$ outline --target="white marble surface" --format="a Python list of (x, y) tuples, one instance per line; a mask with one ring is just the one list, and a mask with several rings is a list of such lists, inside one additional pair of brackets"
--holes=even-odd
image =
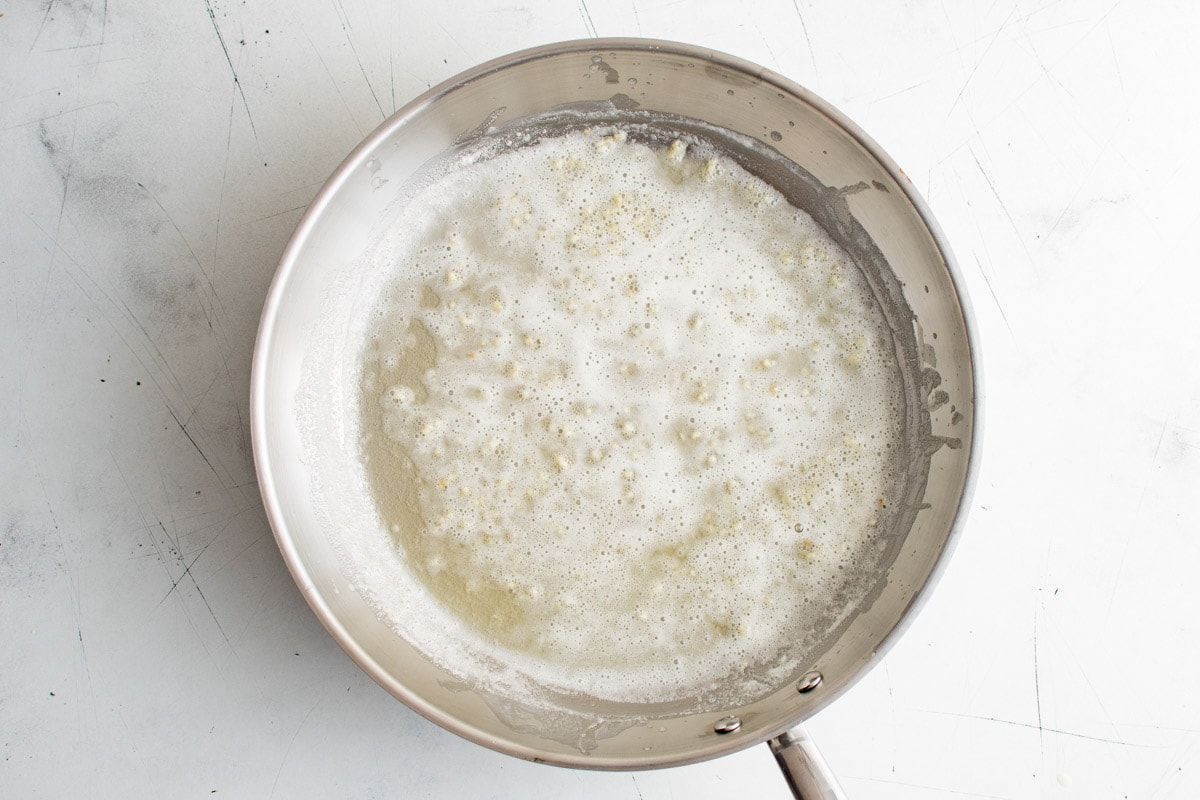
[(1200, 76), (1193, 59), (1200, 19), (1197, 5), (1159, 2), (869, 2), (593, 0), (419, 4), (410, 1), (18, 0), (0, 6), (0, 797), (466, 797), (643, 798), (788, 796), (765, 746), (697, 767), (608, 775), (531, 765), (464, 742), (418, 717), (366, 679), (319, 626), (285, 571), (262, 511), (248, 443), (248, 376), (260, 305), (285, 241), (321, 182), (355, 143), (407, 99), (476, 62), (538, 43), (591, 36), (642, 35), (704, 44), (763, 64), (813, 89), (867, 129), (916, 181), (955, 247), (978, 316), (986, 375), (986, 451), (969, 525), (948, 572), (915, 624), (882, 664), (810, 725), (852, 798), (1191, 798), (1200, 796), (1200, 627), (1195, 575), (1200, 558), (1200, 336), (1196, 245)]

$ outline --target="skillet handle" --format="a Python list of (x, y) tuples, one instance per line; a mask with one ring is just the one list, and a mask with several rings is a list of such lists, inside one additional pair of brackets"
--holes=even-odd
[(769, 741), (770, 747), (796, 800), (846, 800), (846, 797), (833, 773), (802, 725), (798, 725)]

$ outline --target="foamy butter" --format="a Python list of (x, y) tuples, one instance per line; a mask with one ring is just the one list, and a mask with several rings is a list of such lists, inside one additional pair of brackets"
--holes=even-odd
[(810, 218), (732, 162), (680, 141), (655, 150), (610, 129), (563, 135), (452, 171), (419, 193), (391, 229), (383, 251), (392, 268), (362, 358), (362, 454), (369, 488), (394, 557), (357, 565), (360, 583), (401, 630), (412, 625), (395, 582), (419, 583), (453, 623), (445, 657), (453, 662), (455, 647), (516, 666), (538, 683), (617, 700), (666, 700), (733, 686), (728, 678), (796, 668), (787, 659), (818, 639), (845, 613), (828, 599), (854, 600), (853, 573), (874, 552), (900, 445), (900, 394), (895, 359), (877, 306), (856, 267)]

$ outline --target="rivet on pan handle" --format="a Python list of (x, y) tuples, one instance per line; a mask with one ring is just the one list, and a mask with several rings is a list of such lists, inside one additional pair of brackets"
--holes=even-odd
[[(825, 760), (809, 736), (803, 725), (797, 725), (769, 742), (772, 751), (796, 800), (845, 800), (845, 795)], [(816, 689), (823, 682), (823, 674), (814, 670), (805, 674), (797, 683), (797, 692), (808, 693)]]
[(716, 734), (727, 734), (735, 732), (740, 729), (742, 723), (741, 719), (737, 716), (730, 715), (722, 718), (715, 723), (713, 727)]

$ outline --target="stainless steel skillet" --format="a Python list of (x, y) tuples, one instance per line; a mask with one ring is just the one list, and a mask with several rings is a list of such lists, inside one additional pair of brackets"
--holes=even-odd
[[(709, 759), (769, 740), (798, 797), (836, 796), (837, 790), (799, 726), (871, 668), (903, 629), (943, 567), (955, 535), (964, 522), (979, 451), (978, 359), (969, 311), (949, 247), (905, 174), (860, 129), (827, 104), (787, 79), (736, 58), (688, 45), (640, 39), (598, 39), (542, 46), (486, 63), (433, 88), (385, 122), (348, 156), (313, 201), (286, 250), (266, 301), (255, 351), (251, 400), (254, 453), (265, 506), (283, 556), (309, 604), (340, 645), (384, 688), (432, 721), (479, 744), (525, 759), (570, 767), (619, 770), (674, 766)], [(429, 163), (487, 137), (522, 139), (535, 120), (539, 135), (549, 135), (584, 111), (589, 119), (636, 122), (706, 136), (809, 213), (849, 252), (869, 281), (892, 327), (897, 359), (903, 368), (910, 460), (887, 551), (877, 564), (874, 588), (794, 675), (742, 706), (726, 708), (683, 702), (644, 707), (567, 697), (551, 715), (475, 689), (383, 623), (346, 575), (304, 446), (314, 407), (300, 414), (296, 404), (312, 360), (305, 348), (317, 318), (358, 313), (351, 294), (331, 292), (331, 285), (349, 281), (390, 208)], [(314, 412), (336, 430), (346, 412), (332, 395), (328, 407)]]

